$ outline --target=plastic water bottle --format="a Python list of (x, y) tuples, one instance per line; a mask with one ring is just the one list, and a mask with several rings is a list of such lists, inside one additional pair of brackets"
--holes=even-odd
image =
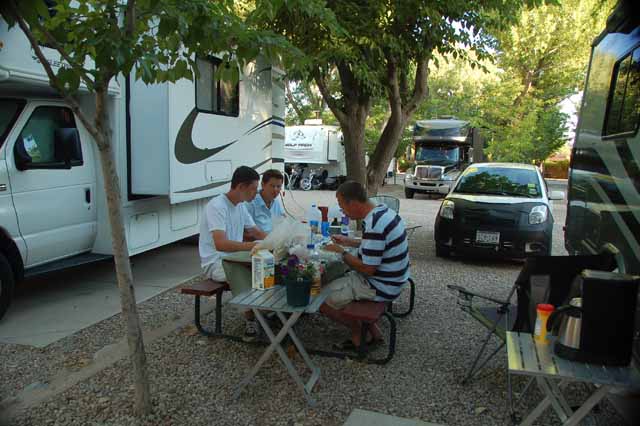
[(310, 292), (311, 296), (318, 295), (321, 291), (321, 272), (322, 264), (320, 258), (320, 254), (313, 243), (306, 246), (310, 253), (309, 258), (309, 262), (314, 265), (315, 271), (312, 283)]
[(341, 234), (345, 236), (349, 236), (349, 217), (343, 212), (342, 211), (341, 226)]
[(318, 233), (320, 230), (320, 223), (322, 219), (322, 212), (318, 209), (316, 203), (312, 204), (307, 216), (308, 221), (311, 228), (312, 240), (313, 242), (313, 235)]

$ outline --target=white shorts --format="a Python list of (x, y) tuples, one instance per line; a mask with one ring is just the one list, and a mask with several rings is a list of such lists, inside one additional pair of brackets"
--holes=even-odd
[(203, 271), (206, 277), (215, 281), (222, 282), (226, 282), (227, 280), (226, 275), (221, 262), (216, 262), (203, 266)]
[(332, 291), (325, 302), (331, 307), (335, 309), (342, 309), (351, 302), (355, 300), (372, 300), (376, 297), (376, 292), (367, 281), (365, 277), (355, 271), (349, 271), (344, 275), (330, 282), (327, 286)]

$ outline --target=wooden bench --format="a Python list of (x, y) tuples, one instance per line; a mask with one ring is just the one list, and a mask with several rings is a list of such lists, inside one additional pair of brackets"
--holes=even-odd
[[(210, 279), (206, 279), (183, 287), (179, 289), (181, 293), (195, 296), (194, 318), (195, 324), (200, 333), (207, 336), (216, 337), (228, 337), (222, 334), (222, 293), (230, 290), (228, 283), (215, 281)], [(214, 331), (208, 330), (202, 327), (200, 320), (200, 296), (210, 297), (214, 295), (216, 299), (215, 318), (215, 322)]]
[(390, 330), (389, 330), (388, 353), (386, 357), (382, 359), (366, 359), (367, 362), (377, 364), (386, 364), (391, 360), (395, 352), (396, 340), (396, 326), (393, 314), (387, 310), (387, 305), (385, 302), (363, 301), (355, 301), (348, 304), (342, 311), (345, 316), (350, 319), (362, 322), (361, 333), (361, 344), (359, 348), (358, 359), (365, 359), (367, 354), (367, 348), (366, 343), (368, 331), (371, 325), (379, 321), (382, 316), (386, 317), (389, 323)]

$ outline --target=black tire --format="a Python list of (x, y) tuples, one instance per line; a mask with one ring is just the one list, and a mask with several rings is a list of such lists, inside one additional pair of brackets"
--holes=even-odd
[(448, 247), (444, 246), (440, 244), (436, 244), (435, 250), (436, 254), (437, 257), (444, 258), (449, 257), (451, 254), (451, 249)]
[(0, 320), (7, 310), (11, 302), (15, 286), (14, 278), (11, 266), (5, 256), (0, 253)]
[(408, 199), (413, 199), (415, 192), (416, 191), (410, 188), (406, 188), (405, 186), (404, 191), (405, 197)]

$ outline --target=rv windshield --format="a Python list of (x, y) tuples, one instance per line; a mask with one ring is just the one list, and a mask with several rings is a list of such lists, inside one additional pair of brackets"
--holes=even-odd
[(17, 118), (21, 110), (24, 105), (24, 101), (16, 99), (0, 99), (0, 147), (3, 144), (13, 124)]
[(418, 161), (438, 165), (447, 165), (457, 163), (459, 160), (460, 152), (459, 147), (446, 147), (438, 146), (434, 147), (422, 146), (416, 146), (416, 161)]

